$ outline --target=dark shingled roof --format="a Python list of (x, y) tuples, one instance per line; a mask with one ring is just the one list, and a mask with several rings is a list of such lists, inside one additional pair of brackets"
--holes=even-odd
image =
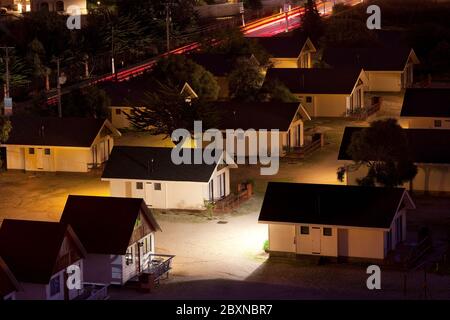
[(7, 295), (15, 291), (17, 291), (21, 289), (19, 284), (9, 268), (4, 261), (0, 255), (0, 300), (4, 298)]
[(223, 102), (214, 102), (211, 107), (217, 110), (219, 117), (217, 128), (222, 130), (229, 129), (256, 129), (278, 129), (281, 131), (287, 131), (296, 114), (299, 107), (300, 107), (300, 103), (257, 102), (244, 103), (229, 101), (225, 101)]
[(270, 182), (267, 188), (259, 218), (259, 221), (268, 222), (278, 222), (346, 226), (377, 228), (389, 228), (405, 192), (405, 188), (387, 188), (352, 186), (330, 185)]
[[(102, 178), (117, 179), (129, 179), (167, 181), (180, 181), (203, 182), (208, 182), (217, 165), (215, 164), (210, 165), (206, 164), (182, 164), (178, 165), (174, 164), (171, 158), (172, 148), (145, 147), (115, 146), (112, 151), (109, 159), (103, 172)], [(190, 154), (192, 161), (194, 161), (194, 149), (188, 148), (182, 148), (181, 152)]]
[(265, 80), (265, 83), (272, 81), (279, 81), (285, 85), (292, 93), (297, 94), (305, 93), (316, 94), (350, 94), (356, 84), (362, 69), (356, 69), (352, 68), (346, 69), (337, 69), (315, 68), (308, 69), (304, 68), (272, 68), (268, 70)]
[(402, 71), (405, 67), (412, 48), (404, 47), (383, 47), (381, 48), (326, 48), (323, 53), (322, 60), (332, 67), (360, 67), (367, 71)]
[(14, 145), (49, 146), (84, 147), (90, 147), (104, 124), (106, 120), (89, 118), (67, 118), (45, 117), (35, 117), (11, 116), (12, 129), (9, 138), (5, 144)]
[(233, 69), (236, 62), (228, 56), (224, 54), (218, 53), (200, 53), (196, 52), (194, 53), (190, 53), (187, 57), (211, 73), (215, 76), (219, 76), (220, 77), (228, 75)]
[(61, 222), (71, 225), (71, 226), (83, 244), (88, 253), (121, 255), (125, 254), (134, 229), (135, 223), (141, 211), (143, 213), (153, 231), (160, 230), (160, 228), (153, 216), (151, 212), (147, 207), (143, 199), (133, 198), (102, 197), (90, 196), (79, 196), (69, 195), (63, 212), (61, 218)]
[(134, 106), (142, 104), (142, 101), (146, 99), (146, 94), (154, 91), (157, 86), (156, 82), (152, 78), (147, 75), (143, 75), (131, 79), (126, 81), (116, 82), (105, 82), (100, 84), (99, 88), (105, 91), (110, 100), (111, 106)]
[[(446, 164), (450, 164), (450, 130), (424, 129), (404, 129), (407, 137), (409, 146), (411, 150), (412, 158), (415, 163)], [(351, 142), (351, 137), (353, 133), (362, 130), (362, 127), (346, 127), (344, 133), (341, 143), (338, 158), (340, 160), (351, 160), (350, 154), (346, 153)]]
[[(148, 101), (148, 93), (156, 93), (161, 84), (148, 75), (145, 74), (126, 81), (114, 82), (105, 82), (98, 85), (100, 89), (104, 90), (110, 100), (110, 106), (115, 107), (125, 107), (140, 106)], [(181, 86), (175, 86), (181, 91), (185, 85)]]
[(302, 49), (306, 42), (308, 38), (303, 35), (293, 36), (291, 33), (287, 36), (281, 35), (282, 36), (267, 37), (254, 37), (248, 39), (254, 39), (264, 48), (267, 53), (273, 57), (278, 58), (298, 58), (300, 54)]
[(401, 112), (401, 117), (435, 117), (450, 118), (450, 88), (407, 88), (405, 94)]
[(14, 274), (18, 281), (25, 282), (45, 284), (49, 283), (51, 276), (59, 270), (55, 270), (55, 266), (62, 243), (66, 233), (69, 227), (56, 222), (29, 221), (5, 219), (0, 229), (0, 254)]

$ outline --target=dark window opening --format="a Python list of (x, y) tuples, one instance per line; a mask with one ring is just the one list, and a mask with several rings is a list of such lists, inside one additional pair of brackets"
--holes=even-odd
[(300, 233), (304, 235), (308, 235), (309, 233), (309, 227), (307, 226), (301, 226), (300, 229)]

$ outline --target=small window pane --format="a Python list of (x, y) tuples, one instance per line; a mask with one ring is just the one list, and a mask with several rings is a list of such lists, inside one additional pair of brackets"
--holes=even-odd
[(51, 153), (50, 149), (46, 148), (45, 151), (45, 155), (50, 155)]
[(141, 190), (143, 189), (143, 183), (141, 182), (136, 182), (136, 189)]
[(313, 97), (310, 96), (306, 97), (306, 101), (307, 103), (311, 103), (312, 102), (312, 98)]
[(155, 183), (154, 186), (154, 190), (160, 191), (161, 189), (161, 183)]
[(332, 228), (323, 228), (323, 235), (326, 236), (332, 236)]
[(442, 124), (441, 120), (435, 120), (434, 122), (434, 126), (437, 127), (441, 127), (442, 125)]
[(309, 227), (307, 226), (301, 226), (300, 228), (300, 232), (301, 234), (308, 235), (309, 233)]
[(122, 114), (121, 113), (121, 109), (117, 108), (115, 110), (115, 114), (118, 115)]
[(29, 154), (31, 155), (35, 154), (35, 149), (33, 148), (29, 148)]

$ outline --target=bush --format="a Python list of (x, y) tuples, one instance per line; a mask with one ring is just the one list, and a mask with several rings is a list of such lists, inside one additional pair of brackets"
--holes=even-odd
[(263, 250), (267, 252), (269, 249), (269, 240), (265, 240), (264, 244), (263, 245)]

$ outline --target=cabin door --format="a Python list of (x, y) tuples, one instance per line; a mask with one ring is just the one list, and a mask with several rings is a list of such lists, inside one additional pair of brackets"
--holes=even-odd
[(311, 230), (311, 239), (312, 243), (311, 248), (313, 254), (320, 254), (321, 252), (321, 229), (318, 227), (312, 227)]
[(156, 182), (148, 182), (150, 183), (146, 183), (145, 190), (145, 199), (147, 206), (153, 207), (156, 208), (166, 208), (166, 190), (167, 186), (166, 183)]
[(36, 168), (39, 170), (43, 170), (44, 168), (44, 149), (40, 148), (37, 148), (36, 151)]

